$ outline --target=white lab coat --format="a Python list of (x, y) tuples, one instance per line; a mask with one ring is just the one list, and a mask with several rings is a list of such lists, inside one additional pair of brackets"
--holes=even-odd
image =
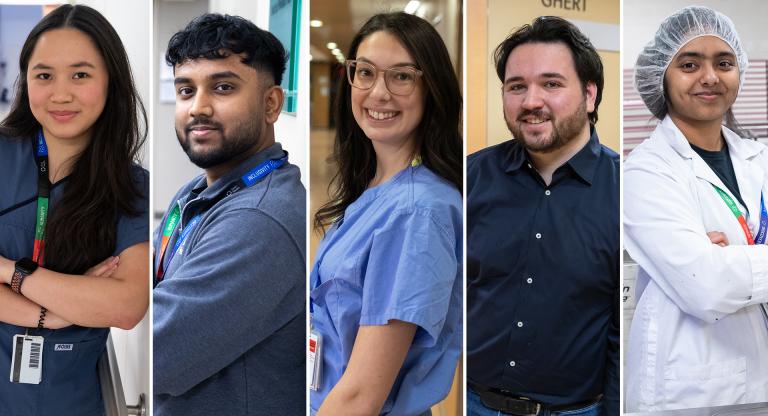
[[(666, 117), (657, 127), (651, 136), (630, 154), (624, 166), (624, 213), (625, 247), (639, 266), (636, 288), (637, 305), (631, 328), (626, 359), (627, 370), (625, 379), (627, 411), (649, 411), (735, 404), (768, 401), (768, 320), (761, 304), (768, 301), (768, 245), (748, 246), (746, 236), (734, 215), (714, 189), (712, 183), (726, 191), (744, 213), (744, 208), (706, 163), (692, 148), (670, 118)], [(723, 133), (729, 149), (740, 191), (749, 213), (748, 223), (754, 236), (758, 230), (761, 191), (768, 199), (768, 147), (754, 141), (743, 139), (723, 126)], [(730, 245), (725, 248), (712, 244), (706, 234), (710, 231), (720, 231), (727, 235)]]

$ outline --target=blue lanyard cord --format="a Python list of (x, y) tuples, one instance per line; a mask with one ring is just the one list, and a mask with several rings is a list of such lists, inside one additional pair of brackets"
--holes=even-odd
[(768, 237), (768, 213), (766, 209), (764, 198), (764, 194), (761, 194), (761, 212), (758, 232), (755, 237), (755, 244), (760, 245), (765, 244)]
[(42, 131), (43, 130), (39, 131), (37, 137), (36, 156), (39, 157), (47, 157), (48, 155), (48, 150), (47, 145)]
[[(260, 164), (248, 172), (228, 187), (221, 197), (215, 200), (214, 204), (219, 202), (220, 200), (241, 190), (254, 185), (273, 171), (279, 168), (285, 164), (287, 160), (287, 155), (279, 159), (270, 159)], [(200, 221), (202, 214), (196, 214), (186, 226), (181, 229), (181, 234), (175, 243), (173, 249), (170, 254), (167, 264), (170, 265), (175, 255), (183, 252), (184, 246), (187, 238), (191, 232)]]
[(48, 148), (42, 130), (38, 132), (35, 153), (35, 158), (38, 169), (38, 197), (48, 198), (50, 194), (51, 184), (49, 178)]
[(66, 178), (59, 181), (55, 185), (50, 184), (48, 173), (48, 151), (45, 139), (41, 130), (38, 134), (35, 149), (35, 160), (37, 164), (38, 176), (38, 180), (37, 195), (15, 204), (7, 208), (0, 210), (0, 217), (12, 212), (21, 207), (38, 200), (39, 197), (48, 197), (53, 188), (64, 183)]

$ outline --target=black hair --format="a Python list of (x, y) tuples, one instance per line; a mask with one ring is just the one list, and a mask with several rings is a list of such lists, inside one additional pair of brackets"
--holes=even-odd
[(116, 31), (100, 13), (89, 7), (81, 5), (62, 5), (47, 15), (33, 28), (22, 47), (19, 59), (20, 74), (16, 84), (15, 98), (8, 115), (0, 124), (0, 134), (33, 140), (42, 128), (30, 109), (27, 76), (29, 60), (41, 35), (50, 30), (65, 28), (72, 28), (84, 33), (91, 39), (104, 60), (109, 78), (104, 109), (91, 128), (90, 142), (74, 163), (62, 196), (51, 213), (46, 226), (45, 261), (47, 268), (60, 272), (81, 274), (113, 254), (117, 239), (117, 220), (120, 213), (137, 216), (136, 200), (147, 197), (137, 185), (135, 175), (131, 174), (138, 159), (138, 154), (146, 138), (146, 112), (135, 88), (127, 54)]
[(499, 79), (504, 83), (505, 70), (508, 58), (514, 48), (520, 45), (528, 43), (564, 43), (569, 49), (573, 57), (574, 66), (584, 90), (589, 82), (593, 82), (598, 87), (593, 111), (589, 113), (589, 119), (592, 124), (596, 123), (598, 119), (598, 107), (601, 101), (604, 83), (603, 66), (599, 55), (589, 39), (573, 24), (562, 18), (554, 16), (542, 16), (535, 19), (530, 25), (526, 24), (519, 28), (505, 39), (494, 51), (494, 61)]
[(271, 33), (261, 29), (247, 19), (237, 16), (208, 13), (193, 19), (183, 30), (178, 32), (171, 37), (165, 59), (168, 64), (174, 67), (186, 61), (200, 58), (209, 59), (224, 59), (232, 53), (237, 54), (245, 54), (241, 62), (258, 70), (268, 71), (272, 75), (275, 85), (280, 85), (287, 61), (287, 54), (281, 42)]
[[(369, 19), (354, 37), (347, 55), (348, 59), (355, 59), (359, 45), (367, 37), (376, 32), (385, 31), (398, 39), (415, 61), (416, 65), (423, 73), (422, 80), (425, 93), (424, 112), (417, 128), (415, 148), (421, 157), (422, 163), (432, 171), (450, 182), (461, 192), (463, 188), (462, 173), (463, 146), (460, 130), (462, 98), (458, 81), (445, 45), (438, 32), (426, 21), (411, 14), (396, 12), (376, 15)], [(314, 226), (318, 231), (342, 216), (347, 207), (363, 193), (376, 173), (376, 155), (370, 139), (365, 134), (354, 118), (351, 106), (351, 86), (344, 79), (339, 85), (334, 114), (336, 125), (336, 136), (331, 160), (337, 164), (338, 170), (330, 185), (331, 200), (320, 208), (315, 215)]]

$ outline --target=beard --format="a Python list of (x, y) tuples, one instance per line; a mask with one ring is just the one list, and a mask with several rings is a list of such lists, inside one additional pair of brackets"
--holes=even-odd
[[(182, 132), (179, 127), (175, 128), (178, 141), (192, 163), (203, 169), (207, 169), (241, 157), (248, 152), (261, 141), (261, 133), (260, 129), (262, 118), (254, 114), (252, 117), (234, 125), (229, 129), (229, 133), (225, 134), (224, 125), (206, 117), (197, 117), (185, 125)], [(219, 131), (220, 135), (218, 146), (206, 151), (194, 150), (189, 136), (191, 128), (196, 125), (207, 125)]]
[[(550, 113), (540, 110), (525, 110), (517, 116), (517, 119), (513, 121), (508, 120), (505, 112), (504, 116), (507, 126), (514, 138), (521, 140), (525, 148), (529, 151), (545, 153), (549, 153), (561, 148), (578, 136), (588, 121), (588, 115), (586, 109), (586, 104), (583, 100), (575, 111), (564, 116), (561, 120), (555, 117)], [(552, 126), (552, 130), (549, 136), (544, 138), (538, 138), (534, 136), (529, 136), (524, 133), (520, 127), (523, 117), (532, 116), (539, 118), (548, 118)]]

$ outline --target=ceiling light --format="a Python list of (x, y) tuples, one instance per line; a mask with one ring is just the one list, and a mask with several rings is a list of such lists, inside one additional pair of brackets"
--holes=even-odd
[(313, 27), (321, 27), (323, 26), (323, 22), (320, 20), (310, 20), (310, 26)]
[(407, 4), (404, 9), (404, 12), (407, 13), (412, 14), (418, 9), (420, 5), (420, 1), (416, 0), (412, 0), (407, 3)]
[(328, 42), (327, 44), (327, 48), (332, 50), (337, 48), (337, 44), (334, 42)]

